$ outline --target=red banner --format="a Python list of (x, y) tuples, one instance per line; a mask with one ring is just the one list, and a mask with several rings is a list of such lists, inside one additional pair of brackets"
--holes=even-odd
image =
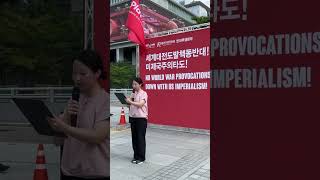
[(147, 54), (142, 56), (140, 62), (140, 75), (145, 83), (145, 89), (149, 96), (149, 122), (157, 124), (191, 128), (210, 129), (210, 59), (209, 52), (210, 40), (209, 36), (210, 31), (208, 27), (207, 29), (198, 30), (153, 38), (146, 39), (147, 49)]
[(319, 4), (317, 0), (296, 1), (278, 0), (261, 1), (253, 0), (213, 0), (212, 4), (213, 12), (212, 51), (213, 87), (212, 94), (214, 124), (213, 129), (216, 135), (214, 147), (216, 154), (216, 158), (213, 162), (213, 171), (216, 178), (225, 180), (244, 179), (248, 180), (255, 179), (263, 180), (278, 179), (284, 180), (307, 179), (320, 179), (317, 167), (320, 160), (319, 154), (320, 150), (319, 145), (314, 146), (320, 136), (319, 125), (320, 77), (320, 25), (317, 20), (319, 13)]
[(130, 31), (128, 35), (128, 39), (133, 42), (138, 44), (142, 46), (140, 47), (144, 48), (145, 45), (144, 32), (141, 17), (140, 0), (132, 0), (129, 11), (127, 20), (126, 25)]

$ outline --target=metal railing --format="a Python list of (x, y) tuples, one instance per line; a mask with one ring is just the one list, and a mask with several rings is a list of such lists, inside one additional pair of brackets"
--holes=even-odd
[(71, 96), (72, 91), (72, 87), (31, 87), (33, 88), (27, 87), (22, 88), (18, 87), (20, 88), (0, 88), (0, 98), (1, 102), (10, 100), (12, 98), (22, 98), (35, 99), (39, 99), (47, 101), (54, 103), (55, 102), (66, 102)]
[[(16, 88), (0, 88), (0, 102), (8, 102), (13, 98), (20, 98), (35, 99), (39, 99), (47, 101), (52, 103), (59, 102), (67, 102), (70, 97), (71, 97), (72, 91), (72, 87), (32, 87), (18, 88), (14, 87)], [(118, 100), (114, 94), (115, 92), (119, 93), (123, 93), (127, 95), (131, 95), (132, 89), (110, 89), (110, 102), (118, 102)]]

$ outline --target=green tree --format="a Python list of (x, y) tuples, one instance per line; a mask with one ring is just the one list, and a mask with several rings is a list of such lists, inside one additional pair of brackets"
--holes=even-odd
[(111, 75), (110, 78), (111, 84), (111, 88), (131, 88), (131, 80), (135, 77), (136, 73), (135, 66), (134, 66), (129, 63), (111, 63), (110, 66)]
[(0, 31), (0, 84), (5, 85), (12, 83), (17, 83), (23, 86), (32, 86), (35, 84), (66, 84), (71, 82), (71, 58), (81, 50), (82, 46), (82, 24), (81, 17), (71, 16), (61, 12), (59, 8), (55, 7), (52, 0), (29, 0), (29, 4), (18, 4), (14, 1), (0, 3), (0, 22), (1, 26)]
[(205, 16), (200, 16), (202, 17), (195, 17), (191, 18), (195, 21), (196, 21), (197, 24), (201, 24), (208, 23), (210, 22), (210, 18)]

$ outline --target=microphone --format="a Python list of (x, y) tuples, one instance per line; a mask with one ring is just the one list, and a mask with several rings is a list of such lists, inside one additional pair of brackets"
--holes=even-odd
[[(72, 100), (77, 101), (79, 101), (80, 94), (80, 90), (79, 87), (74, 87), (72, 91)], [(70, 118), (71, 122), (71, 126), (76, 127), (77, 123), (77, 116), (76, 114), (72, 114)]]
[[(135, 89), (134, 90), (133, 88), (132, 93), (135, 93)], [(132, 101), (134, 101), (134, 98), (131, 98)]]

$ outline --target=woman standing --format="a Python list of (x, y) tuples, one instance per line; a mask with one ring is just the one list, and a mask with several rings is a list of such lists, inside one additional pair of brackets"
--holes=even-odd
[(141, 78), (135, 78), (132, 83), (133, 91), (132, 95), (128, 98), (126, 100), (129, 105), (130, 103), (129, 116), (129, 122), (131, 123), (132, 141), (133, 148), (134, 152), (134, 156), (132, 161), (130, 162), (137, 164), (142, 164), (145, 160), (146, 146), (146, 142), (145, 138), (147, 125), (148, 111), (148, 97), (147, 93), (143, 90), (142, 91), (143, 83), (143, 82)]
[[(78, 57), (73, 60), (73, 73), (72, 78), (74, 82), (75, 86), (79, 87), (80, 91), (80, 96), (79, 101), (70, 100), (62, 116), (49, 119), (49, 123), (55, 130), (60, 131), (67, 135), (67, 137), (64, 141), (63, 153), (61, 162), (62, 180), (83, 180), (87, 179), (96, 180), (105, 180), (109, 179), (109, 163), (110, 159), (109, 154), (109, 139), (110, 121), (109, 116), (110, 112), (109, 95), (100, 85), (99, 81), (104, 78), (102, 60), (96, 52), (89, 50), (87, 50), (80, 53)], [(71, 115), (77, 115), (77, 122), (75, 126), (71, 126)]]

